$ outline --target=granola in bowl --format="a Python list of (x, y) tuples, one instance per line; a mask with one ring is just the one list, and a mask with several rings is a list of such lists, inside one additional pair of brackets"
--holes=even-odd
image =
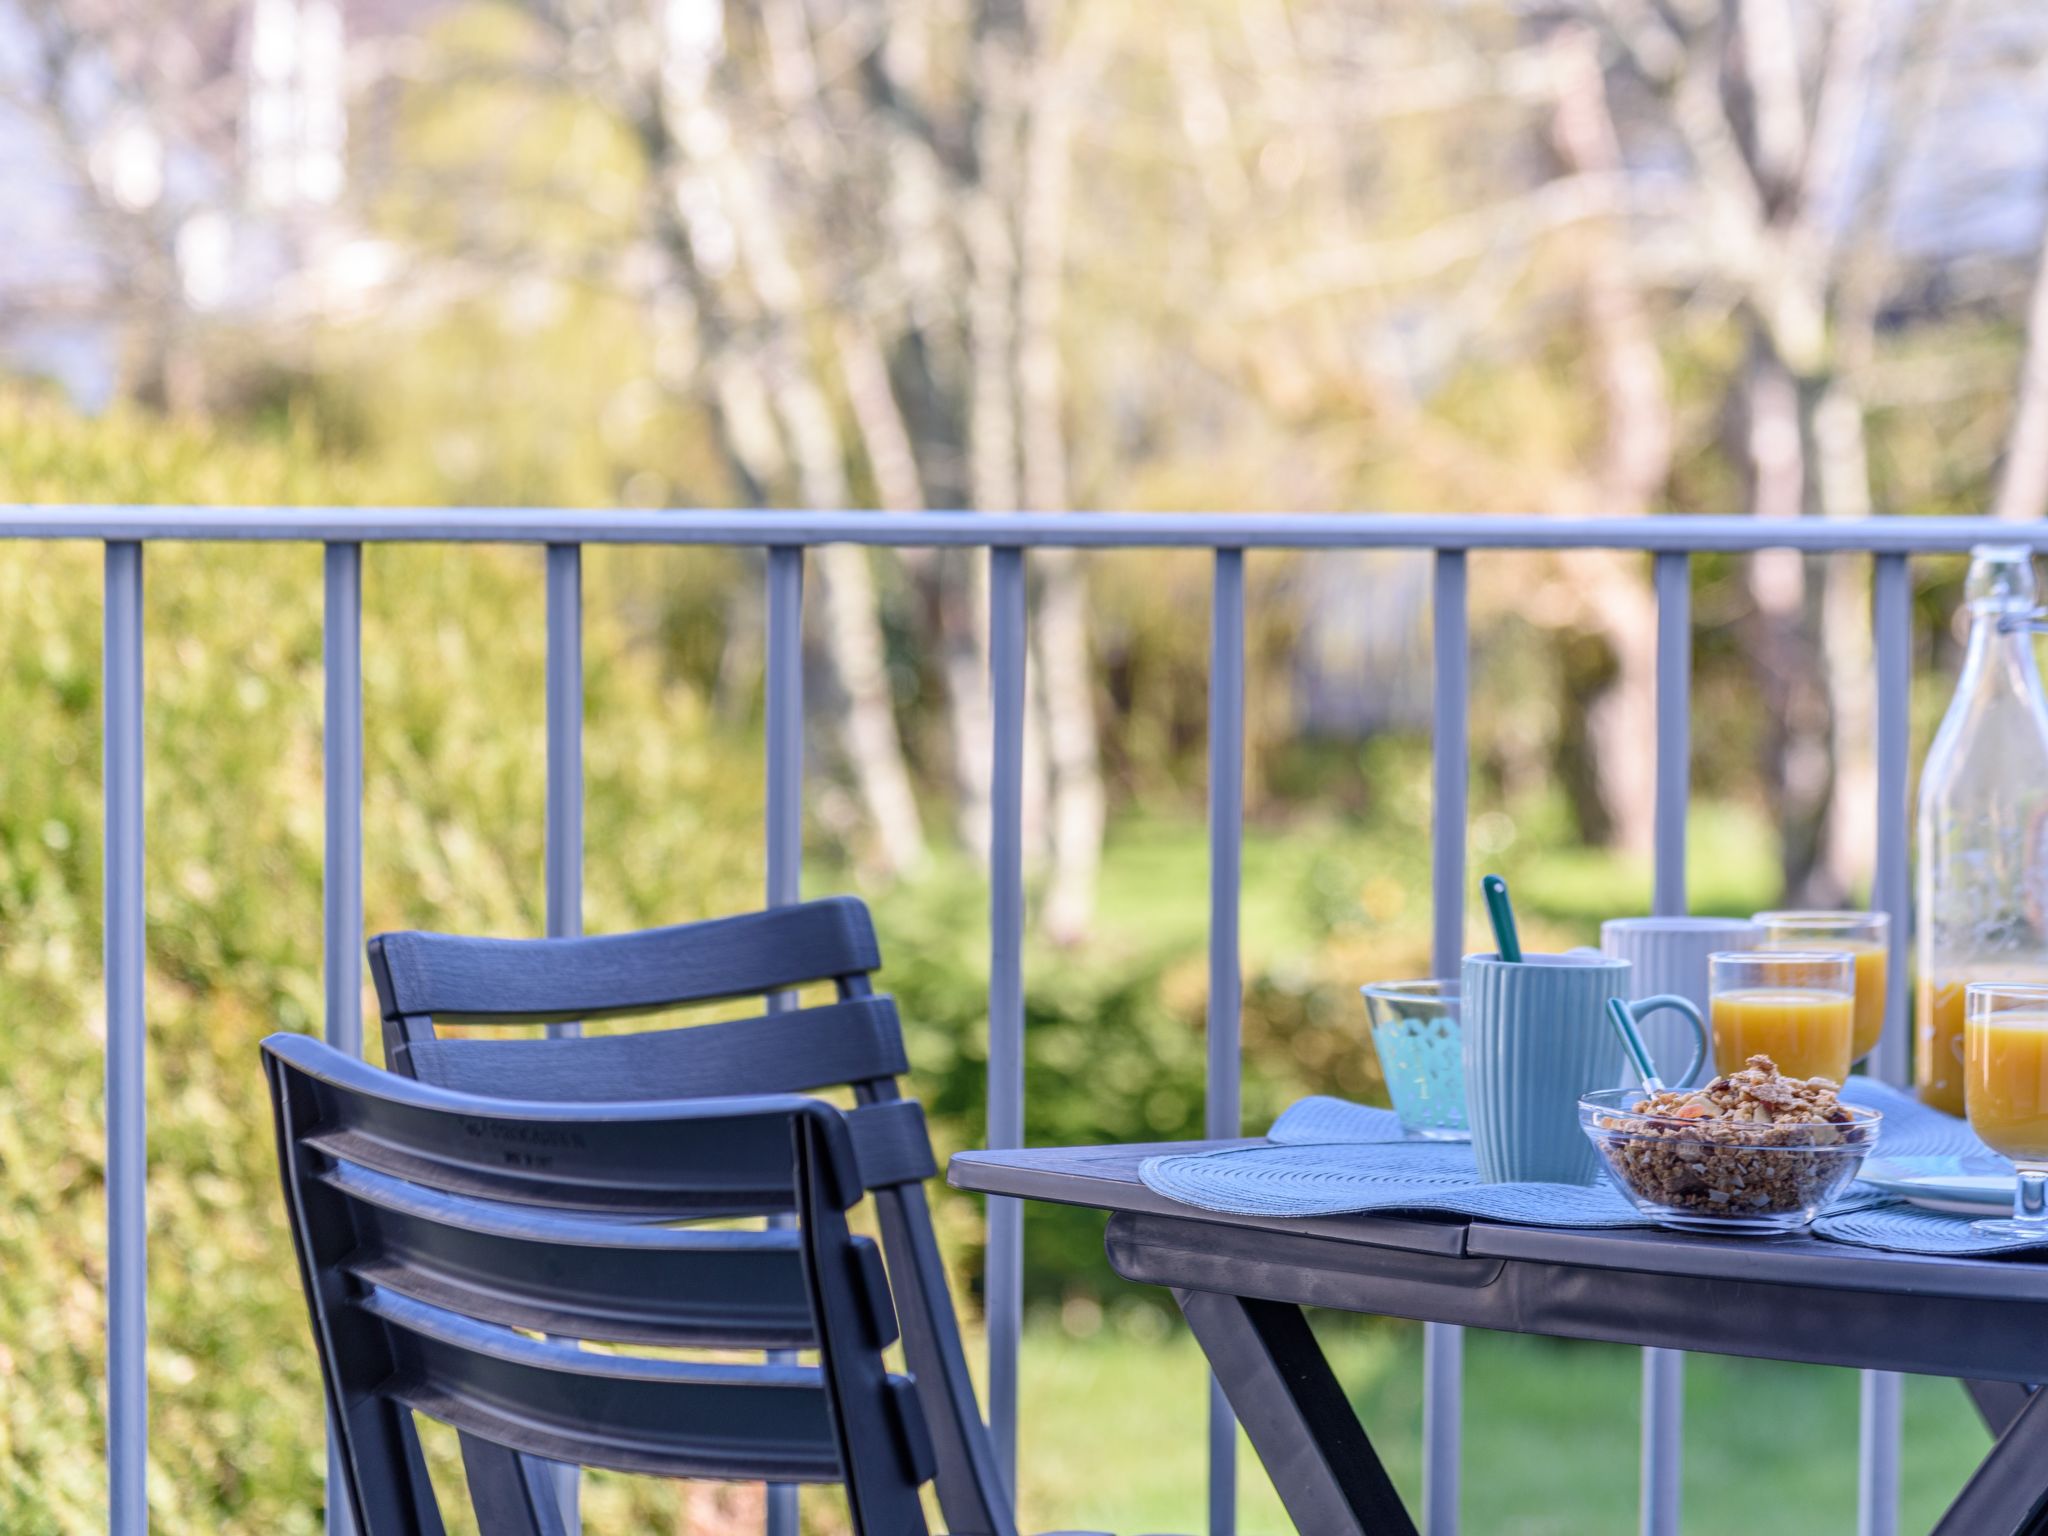
[(1752, 1056), (1741, 1070), (1716, 1077), (1700, 1088), (1662, 1091), (1609, 1090), (1580, 1099), (1580, 1120), (1617, 1184), (1640, 1210), (1665, 1224), (1718, 1231), (1779, 1232), (1802, 1228), (1851, 1181), (1877, 1137), (1881, 1117), (1874, 1111), (1840, 1102), (1838, 1085), (1829, 1079), (1784, 1077), (1767, 1056)]

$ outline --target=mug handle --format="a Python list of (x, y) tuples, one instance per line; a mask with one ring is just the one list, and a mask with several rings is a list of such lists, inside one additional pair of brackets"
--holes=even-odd
[(1681, 1012), (1691, 1025), (1695, 1036), (1695, 1053), (1685, 1072), (1669, 1084), (1675, 1089), (1692, 1088), (1708, 1058), (1709, 1040), (1707, 1028), (1698, 1008), (1690, 999), (1674, 994), (1660, 994), (1638, 1000), (1627, 1005), (1633, 1018), (1639, 1022), (1648, 1015), (1661, 1009), (1670, 1008)]

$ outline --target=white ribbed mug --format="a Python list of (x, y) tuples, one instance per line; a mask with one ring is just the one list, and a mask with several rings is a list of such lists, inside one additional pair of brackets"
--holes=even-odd
[[(1632, 1000), (1668, 992), (1688, 999), (1706, 1016), (1710, 1016), (1709, 955), (1722, 951), (1745, 951), (1760, 947), (1761, 928), (1745, 918), (1669, 916), (1608, 919), (1601, 927), (1601, 953), (1633, 963), (1625, 996)], [(1654, 1062), (1661, 1063), (1684, 1060), (1693, 1043), (1689, 1026), (1681, 1017), (1666, 1015), (1645, 1020), (1640, 1027)], [(1636, 1086), (1633, 1072), (1624, 1069), (1616, 1084), (1626, 1087)], [(1710, 1058), (1706, 1070), (1708, 1076), (1718, 1069)]]

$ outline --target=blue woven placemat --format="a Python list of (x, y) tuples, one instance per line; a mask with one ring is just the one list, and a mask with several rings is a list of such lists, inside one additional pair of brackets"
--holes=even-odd
[(1978, 1256), (2037, 1251), (2048, 1247), (2048, 1239), (2013, 1238), (1974, 1231), (1971, 1217), (1928, 1211), (1896, 1200), (1849, 1213), (1831, 1210), (1816, 1220), (1814, 1234), (1838, 1242), (1898, 1252), (1928, 1255)]
[(1154, 1157), (1141, 1164), (1140, 1177), (1148, 1187), (1192, 1207), (1239, 1214), (1303, 1216), (1382, 1211), (1438, 1211), (1530, 1225), (1569, 1227), (1621, 1227), (1645, 1225), (1639, 1214), (1610, 1185), (1481, 1184), (1469, 1145), (1415, 1142), (1348, 1142), (1279, 1144), (1211, 1153)]
[[(1309, 1097), (1292, 1106), (1272, 1125), (1266, 1146), (1148, 1158), (1139, 1173), (1147, 1187), (1192, 1207), (1237, 1214), (1303, 1216), (1395, 1211), (1440, 1212), (1527, 1225), (1561, 1227), (1653, 1226), (1605, 1179), (1591, 1187), (1544, 1183), (1482, 1184), (1468, 1144), (1405, 1141), (1394, 1113), (1327, 1097)], [(1973, 1232), (1968, 1219), (1921, 1211), (1860, 1183), (1832, 1205), (1813, 1227), (1816, 1235), (1845, 1243), (1917, 1253), (1972, 1254), (2013, 1251), (2040, 1245)], [(1987, 1150), (1963, 1122), (1922, 1105), (1912, 1095), (1867, 1078), (1852, 1079), (1843, 1097), (1883, 1113), (1882, 1151), (1891, 1156), (1984, 1155)]]

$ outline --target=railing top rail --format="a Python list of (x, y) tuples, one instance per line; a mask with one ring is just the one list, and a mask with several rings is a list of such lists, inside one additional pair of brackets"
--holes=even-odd
[(2006, 542), (2048, 552), (2048, 523), (2019, 524), (1984, 518), (1883, 517), (1840, 520), (1671, 515), (1613, 519), (1459, 514), (1300, 513), (1017, 513), (734, 510), (589, 510), (554, 508), (73, 506), (0, 504), (0, 539), (41, 540), (578, 543), (773, 546), (843, 543), (914, 547), (976, 547), (1527, 550), (1593, 548), (1690, 553), (1791, 549), (1807, 552), (1960, 553), (1981, 542)]

